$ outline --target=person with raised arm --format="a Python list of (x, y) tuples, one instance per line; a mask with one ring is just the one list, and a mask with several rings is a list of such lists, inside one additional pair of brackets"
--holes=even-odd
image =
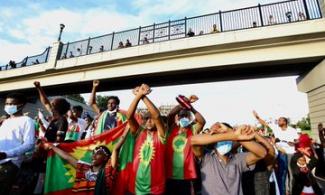
[[(164, 194), (165, 190), (165, 153), (166, 131), (165, 126), (161, 118), (159, 111), (147, 96), (151, 91), (150, 87), (143, 83), (140, 87), (136, 87), (133, 91), (135, 96), (127, 112), (127, 116), (129, 124), (130, 131), (135, 138), (135, 143), (133, 157), (133, 168), (130, 178), (129, 192), (133, 194)], [(141, 99), (148, 109), (148, 112), (144, 114), (143, 118), (144, 126), (140, 126), (134, 116), (138, 104)]]
[(96, 102), (96, 93), (99, 86), (100, 82), (99, 80), (94, 80), (92, 89), (89, 101), (89, 105), (93, 108), (94, 111), (98, 116), (99, 117), (97, 122), (96, 127), (94, 130), (93, 135), (97, 135), (103, 133), (103, 132), (114, 128), (124, 123), (127, 119), (124, 112), (119, 109), (120, 99), (116, 96), (109, 96), (107, 100), (107, 107), (105, 111), (101, 112), (101, 111)]
[(119, 140), (114, 147), (112, 153), (109, 150), (106, 146), (102, 145), (98, 146), (93, 150), (92, 159), (91, 163), (88, 163), (75, 158), (66, 152), (62, 150), (58, 147), (50, 143), (43, 143), (43, 147), (47, 150), (52, 150), (76, 169), (76, 174), (75, 183), (72, 189), (73, 192), (87, 191), (91, 194), (99, 195), (106, 194), (111, 194), (112, 188), (114, 187), (117, 175), (118, 165), (118, 157), (121, 146), (124, 144), (129, 129), (125, 128), (123, 133)]
[(52, 119), (49, 124), (46, 130), (45, 134), (45, 138), (50, 142), (60, 142), (64, 141), (67, 129), (68, 129), (68, 123), (65, 115), (70, 108), (70, 104), (66, 99), (62, 98), (55, 98), (50, 102), (41, 86), (40, 82), (36, 81), (35, 80), (34, 84), (39, 94), (39, 97), (41, 102), (48, 112), (52, 114)]
[[(203, 128), (205, 124), (205, 118), (190, 104), (198, 100), (198, 96), (192, 95), (189, 99), (181, 95), (176, 98), (179, 103), (179, 105), (172, 109), (168, 116), (167, 115), (168, 127), (166, 161), (167, 179), (168, 177), (166, 188), (167, 192), (165, 193), (170, 195), (177, 194), (190, 195), (194, 191), (193, 187), (193, 183), (197, 176), (194, 153), (192, 152), (192, 148), (191, 144), (189, 140), (191, 136), (198, 134)], [(194, 120), (192, 120), (192, 114), (195, 116)]]
[(277, 125), (269, 124), (258, 115), (256, 111), (253, 111), (253, 114), (258, 121), (264, 126), (269, 127), (272, 131), (274, 135), (278, 140), (276, 146), (280, 152), (279, 151), (278, 158), (278, 162), (279, 168), (277, 174), (279, 185), (280, 190), (282, 194), (290, 193), (292, 189), (292, 179), (293, 177), (290, 165), (291, 158), (295, 152), (294, 142), (299, 138), (297, 131), (293, 128), (289, 126), (288, 118), (284, 117), (278, 117)]
[[(241, 177), (243, 172), (253, 169), (256, 162), (266, 156), (266, 150), (259, 144), (253, 140), (255, 137), (256, 141), (261, 138), (255, 135), (253, 127), (246, 125), (240, 126), (234, 129), (228, 123), (219, 123), (219, 122), (212, 125), (208, 134), (202, 134), (191, 136), (191, 144), (195, 147), (193, 151), (198, 159), (200, 164), (202, 183), (202, 194), (205, 195), (211, 194), (216, 195), (241, 195), (243, 194)], [(231, 152), (233, 148), (234, 142), (239, 142), (242, 146), (246, 148), (248, 152), (234, 154)], [(207, 146), (210, 150), (204, 149), (203, 146)]]

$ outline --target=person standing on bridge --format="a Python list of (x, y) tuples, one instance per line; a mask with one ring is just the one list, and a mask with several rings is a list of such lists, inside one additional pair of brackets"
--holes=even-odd
[(94, 112), (98, 115), (98, 119), (97, 124), (94, 130), (93, 135), (97, 135), (102, 133), (105, 131), (109, 130), (118, 126), (125, 122), (126, 122), (127, 119), (125, 113), (119, 109), (120, 99), (116, 96), (109, 96), (107, 102), (107, 109), (101, 113), (100, 109), (97, 104), (96, 101), (96, 94), (100, 81), (98, 80), (94, 80), (91, 94), (89, 102), (89, 105), (93, 108)]
[(35, 137), (35, 128), (34, 121), (29, 117), (23, 115), (23, 109), (26, 103), (26, 100), (23, 94), (14, 93), (8, 95), (5, 100), (5, 106), (4, 110), (9, 116), (9, 118), (4, 120), (0, 128), (0, 194), (3, 195), (10, 194), (11, 187), (15, 181), (19, 168), (22, 162), (23, 155), (27, 152), (33, 149)]
[[(171, 110), (167, 117), (168, 123), (168, 133), (166, 155), (167, 184), (166, 190), (167, 190), (166, 194), (172, 195), (176, 195), (180, 194), (185, 195), (191, 195), (194, 191), (193, 186), (194, 188), (193, 182), (197, 177), (196, 167), (195, 162), (195, 158), (190, 141), (189, 140), (192, 136), (199, 133), (203, 128), (205, 124), (205, 120), (201, 114), (197, 110), (192, 107), (191, 103), (195, 102), (198, 98), (193, 95), (188, 99), (181, 95), (176, 98), (180, 104)], [(195, 117), (194, 121), (191, 120), (191, 113), (193, 113)]]
[(50, 102), (41, 86), (40, 82), (36, 81), (35, 80), (34, 84), (39, 94), (39, 97), (41, 102), (46, 109), (46, 110), (52, 114), (52, 119), (49, 124), (49, 125), (46, 130), (45, 134), (45, 138), (50, 142), (63, 142), (65, 138), (66, 132), (68, 128), (68, 123), (65, 115), (70, 108), (70, 104), (66, 99), (62, 98), (56, 98), (54, 99)]

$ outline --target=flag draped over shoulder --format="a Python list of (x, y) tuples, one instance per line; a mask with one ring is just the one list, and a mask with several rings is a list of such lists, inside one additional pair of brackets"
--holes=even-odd
[[(76, 172), (75, 168), (65, 161), (52, 151), (50, 151), (48, 155), (46, 170), (45, 187), (44, 194), (51, 195), (84, 194), (88, 194), (89, 192), (82, 191), (80, 192), (73, 192), (71, 191), (74, 185), (75, 178)], [(101, 134), (90, 138), (85, 140), (81, 140), (76, 142), (70, 143), (61, 143), (58, 147), (71, 155), (77, 159), (86, 162), (91, 162), (92, 151), (96, 146), (103, 145), (107, 146), (111, 151), (121, 135), (122, 135), (125, 128), (127, 128), (127, 123), (123, 123), (117, 127)], [(120, 194), (124, 193), (127, 188), (128, 178), (128, 173), (132, 163), (133, 155), (134, 140), (133, 136), (129, 133), (126, 138), (125, 142), (120, 151), (119, 156), (119, 174), (115, 185), (113, 190), (115, 193), (112, 194)]]

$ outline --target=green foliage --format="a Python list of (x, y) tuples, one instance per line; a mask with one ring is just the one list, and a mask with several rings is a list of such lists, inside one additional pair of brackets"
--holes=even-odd
[(107, 108), (107, 106), (108, 96), (104, 96), (98, 95), (96, 97), (96, 102), (98, 107), (102, 110), (106, 110)]
[(305, 119), (305, 117), (298, 121), (296, 125), (298, 127), (302, 130), (311, 130), (311, 126), (309, 114)]

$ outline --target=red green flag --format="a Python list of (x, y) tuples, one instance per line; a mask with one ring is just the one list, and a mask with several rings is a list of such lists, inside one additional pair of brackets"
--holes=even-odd
[(171, 179), (176, 179), (180, 180), (189, 179), (193, 179), (197, 178), (196, 170), (195, 165), (194, 156), (190, 142), (189, 138), (193, 135), (192, 131), (189, 127), (185, 132), (180, 133), (178, 127), (175, 127), (171, 132), (167, 140), (166, 165), (167, 173), (167, 177)]
[[(72, 192), (72, 188), (74, 187), (75, 181), (76, 169), (69, 164), (52, 151), (50, 151), (48, 155), (46, 171), (45, 185), (44, 194), (51, 195), (59, 195), (76, 194), (80, 195), (89, 194), (89, 191)], [(61, 143), (58, 147), (63, 150), (67, 152), (79, 160), (90, 163), (93, 149), (97, 146), (102, 145), (106, 145), (111, 151), (115, 144), (123, 133), (124, 129), (127, 128), (127, 123), (123, 123), (123, 124), (115, 128), (98, 135), (85, 140), (69, 143)], [(117, 188), (112, 191), (121, 192), (125, 192), (128, 180), (128, 174), (129, 170), (132, 160), (133, 156), (133, 152), (134, 140), (131, 134), (128, 134), (124, 144), (120, 150), (119, 159), (119, 174), (116, 183), (119, 184), (114, 186)]]
[(130, 174), (129, 191), (136, 194), (160, 194), (164, 193), (165, 187), (165, 154), (165, 141), (163, 137), (159, 137), (157, 130), (149, 134), (147, 130), (137, 130), (141, 132), (137, 136), (136, 141), (134, 149), (134, 155), (132, 173)]
[[(108, 111), (106, 110), (99, 116), (95, 130), (95, 135), (98, 135), (104, 132), (105, 129), (104, 128), (105, 122), (108, 115)], [(116, 114), (116, 125), (117, 127), (121, 125), (122, 124), (127, 121), (126, 112), (122, 110), (119, 110)]]

